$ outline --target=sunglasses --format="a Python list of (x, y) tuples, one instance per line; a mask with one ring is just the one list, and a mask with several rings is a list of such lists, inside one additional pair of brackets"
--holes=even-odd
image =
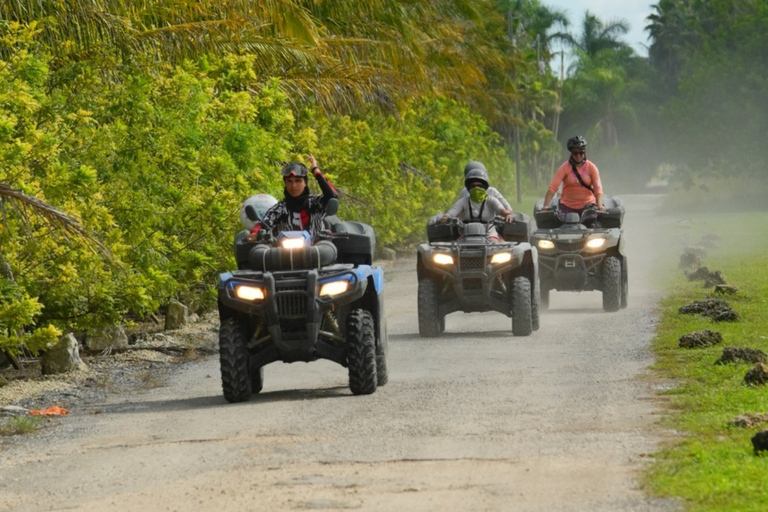
[(583, 151), (573, 151), (572, 154), (574, 155), (578, 155), (582, 156), (586, 153)]

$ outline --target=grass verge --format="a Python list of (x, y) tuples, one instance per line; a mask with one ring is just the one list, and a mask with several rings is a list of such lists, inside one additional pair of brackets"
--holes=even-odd
[[(676, 228), (687, 232), (687, 240), (700, 240), (707, 234), (719, 235), (716, 248), (712, 248), (702, 263), (711, 271), (720, 270), (728, 283), (738, 286), (739, 293), (724, 298), (740, 314), (740, 321), (716, 323), (700, 315), (683, 315), (678, 313), (679, 307), (712, 297), (712, 290), (702, 288), (702, 281), (688, 281), (681, 273), (670, 282), (667, 298), (661, 303), (661, 319), (654, 345), (657, 361), (653, 371), (663, 379), (671, 379), (679, 385), (661, 393), (667, 404), (661, 425), (681, 433), (680, 437), (662, 448), (646, 475), (646, 487), (653, 495), (682, 498), (688, 511), (768, 511), (768, 494), (765, 483), (768, 470), (768, 456), (755, 456), (750, 439), (759, 431), (768, 428), (768, 424), (747, 428), (739, 428), (729, 424), (735, 417), (747, 413), (768, 413), (768, 387), (750, 387), (744, 384), (744, 374), (755, 365), (747, 363), (715, 365), (725, 346), (749, 347), (768, 352), (768, 239), (764, 235), (768, 213), (703, 214)], [(723, 345), (704, 349), (683, 349), (678, 346), (680, 335), (703, 329), (719, 331), (723, 337)]]
[(40, 417), (24, 416), (19, 416), (13, 417), (0, 423), (0, 436), (10, 436), (28, 434), (33, 432), (39, 429), (44, 419)]

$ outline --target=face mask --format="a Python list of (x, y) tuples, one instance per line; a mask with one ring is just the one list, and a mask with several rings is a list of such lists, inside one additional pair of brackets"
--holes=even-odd
[(475, 187), (468, 192), (472, 201), (478, 203), (482, 203), (487, 197), (487, 191), (480, 187)]

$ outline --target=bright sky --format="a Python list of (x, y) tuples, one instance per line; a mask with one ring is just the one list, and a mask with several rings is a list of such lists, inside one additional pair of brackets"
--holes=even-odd
[[(542, 4), (564, 12), (570, 21), (569, 31), (575, 35), (581, 34), (581, 22), (587, 10), (605, 22), (618, 19), (622, 19), (628, 22), (630, 26), (630, 31), (623, 39), (630, 44), (639, 55), (647, 56), (648, 34), (644, 29), (647, 24), (646, 17), (654, 12), (650, 6), (657, 4), (659, 0), (542, 0)], [(559, 63), (552, 66), (559, 68)]]

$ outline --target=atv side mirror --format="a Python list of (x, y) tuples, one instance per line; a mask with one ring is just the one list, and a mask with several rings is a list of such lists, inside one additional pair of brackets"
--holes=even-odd
[(252, 221), (256, 222), (261, 220), (260, 219), (259, 214), (253, 206), (249, 204), (245, 206), (244, 210), (247, 218)]
[(327, 216), (331, 216), (336, 215), (339, 205), (338, 199), (334, 198), (331, 198), (326, 205), (325, 210), (325, 212)]

